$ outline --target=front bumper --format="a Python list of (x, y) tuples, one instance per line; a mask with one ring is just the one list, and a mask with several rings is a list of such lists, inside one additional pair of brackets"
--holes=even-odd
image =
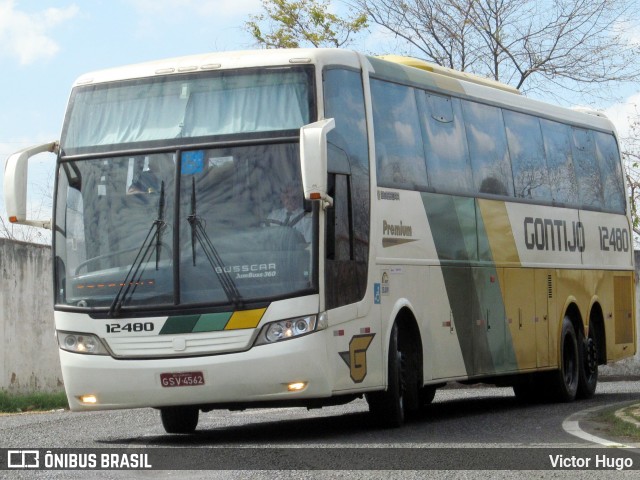
[[(117, 360), (109, 356), (83, 355), (60, 350), (61, 365), (65, 387), (70, 407), (73, 411), (185, 405), (207, 405), (279, 401), (283, 402), (328, 397), (332, 394), (331, 375), (327, 355), (325, 335), (327, 331), (323, 330), (298, 338), (273, 344), (254, 347), (245, 352), (206, 356), (160, 359)], [(163, 387), (160, 378), (161, 373), (202, 372), (205, 380), (204, 385), (173, 387)], [(287, 389), (291, 382), (306, 382), (306, 387), (300, 391), (292, 392)], [(97, 399), (95, 404), (82, 403), (79, 398), (85, 395), (93, 395)]]

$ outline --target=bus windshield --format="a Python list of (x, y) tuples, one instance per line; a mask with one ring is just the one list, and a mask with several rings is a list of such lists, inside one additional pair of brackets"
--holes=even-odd
[[(312, 259), (317, 244), (316, 217), (304, 203), (299, 171), (298, 144), (288, 143), (189, 150), (136, 156), (102, 157), (96, 159), (61, 162), (58, 173), (55, 249), (58, 305), (82, 307), (108, 307), (112, 314), (121, 307), (170, 307), (178, 305), (219, 304), (237, 307), (247, 303), (315, 292), (317, 281)], [(181, 160), (177, 169), (176, 158)]]
[(64, 128), (57, 179), (55, 254), (56, 305), (108, 311), (110, 316), (117, 316), (121, 308), (166, 310), (211, 305), (234, 308), (317, 291), (316, 267), (313, 260), (317, 246), (317, 216), (303, 200), (299, 157), (298, 128), (314, 120), (313, 77), (311, 68), (288, 67), (215, 72), (134, 80), (75, 88)]

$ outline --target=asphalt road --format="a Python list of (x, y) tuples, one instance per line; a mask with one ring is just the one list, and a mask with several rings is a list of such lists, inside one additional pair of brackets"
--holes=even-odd
[[(130, 449), (162, 448), (164, 462), (174, 458), (192, 461), (193, 470), (180, 472), (167, 470), (117, 472), (111, 471), (0, 471), (0, 478), (200, 478), (530, 478), (630, 478), (637, 478), (638, 472), (563, 469), (528, 472), (515, 471), (421, 470), (425, 466), (415, 458), (416, 448), (437, 450), (419, 450), (441, 460), (442, 465), (484, 465), (484, 468), (513, 466), (507, 458), (512, 451), (550, 451), (569, 457), (576, 448), (597, 446), (598, 438), (605, 440), (606, 434), (590, 420), (598, 409), (640, 401), (640, 381), (600, 382), (594, 399), (566, 404), (522, 404), (516, 400), (510, 388), (469, 387), (440, 389), (432, 405), (402, 428), (389, 430), (377, 428), (369, 419), (366, 401), (359, 400), (343, 406), (308, 411), (300, 408), (247, 410), (243, 412), (216, 411), (202, 414), (195, 435), (166, 435), (161, 425), (158, 412), (151, 409), (81, 413), (68, 411), (0, 416), (0, 448), (23, 449), (102, 449), (107, 448)], [(211, 454), (224, 455), (228, 463), (220, 463), (233, 470), (201, 471), (203, 467), (211, 466)], [(581, 437), (566, 431), (570, 419), (585, 434)], [(640, 453), (626, 449), (636, 468), (640, 467)], [(371, 454), (377, 471), (363, 471)], [(235, 470), (253, 459), (253, 470)], [(356, 471), (345, 470), (351, 463), (357, 467)]]

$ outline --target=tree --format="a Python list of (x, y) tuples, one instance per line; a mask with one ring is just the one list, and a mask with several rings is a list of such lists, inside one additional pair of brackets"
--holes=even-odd
[(640, 235), (640, 219), (638, 215), (638, 210), (640, 203), (640, 113), (636, 109), (636, 113), (634, 117), (630, 119), (630, 137), (622, 139), (623, 147), (622, 155), (625, 167), (625, 174), (629, 191), (630, 205), (632, 220), (632, 227), (636, 237), (636, 243)]
[(262, 0), (264, 13), (257, 15), (249, 15), (250, 20), (245, 23), (245, 27), (249, 31), (259, 44), (267, 48), (296, 48), (309, 45), (317, 48), (324, 47), (341, 47), (349, 45), (353, 40), (352, 36), (367, 27), (366, 16), (361, 14), (345, 19), (329, 11), (330, 0), (302, 0), (298, 1), (276, 0)]
[(461, 71), (466, 71), (507, 83), (525, 92), (534, 90), (546, 95), (557, 96), (559, 88), (590, 95), (603, 93), (601, 89), (619, 82), (637, 80), (639, 72), (637, 56), (640, 51), (639, 45), (625, 35), (625, 23), (635, 15), (636, 4), (627, 0), (350, 0), (352, 5), (365, 13), (371, 22), (379, 25), (405, 41), (408, 48), (428, 61)]
[[(0, 238), (6, 238), (11, 240), (42, 244), (51, 244), (51, 231), (32, 226), (11, 224), (4, 214), (0, 214)], [(53, 173), (51, 172), (43, 184), (37, 183), (30, 183), (31, 187), (37, 189), (37, 193), (35, 193), (28, 203), (28, 217), (36, 219), (43, 219), (50, 218), (53, 198)]]

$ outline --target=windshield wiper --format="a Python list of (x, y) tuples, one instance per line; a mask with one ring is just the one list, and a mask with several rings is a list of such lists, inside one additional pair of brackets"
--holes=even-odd
[(233, 304), (237, 306), (241, 304), (241, 295), (229, 273), (225, 271), (224, 264), (202, 224), (201, 220), (197, 215), (196, 206), (195, 181), (192, 177), (191, 212), (187, 219), (191, 227), (193, 265), (196, 266), (196, 240), (199, 242), (213, 270), (216, 274), (225, 293), (229, 301)]
[(166, 226), (164, 219), (165, 197), (164, 186), (164, 181), (161, 181), (160, 196), (158, 203), (158, 217), (153, 222), (149, 230), (145, 239), (140, 247), (130, 268), (121, 284), (120, 288), (109, 308), (108, 317), (113, 318), (117, 316), (125, 302), (134, 294), (136, 289), (145, 270), (146, 263), (149, 259), (154, 248), (156, 252), (156, 271), (159, 267), (160, 253), (162, 239), (162, 235)]

